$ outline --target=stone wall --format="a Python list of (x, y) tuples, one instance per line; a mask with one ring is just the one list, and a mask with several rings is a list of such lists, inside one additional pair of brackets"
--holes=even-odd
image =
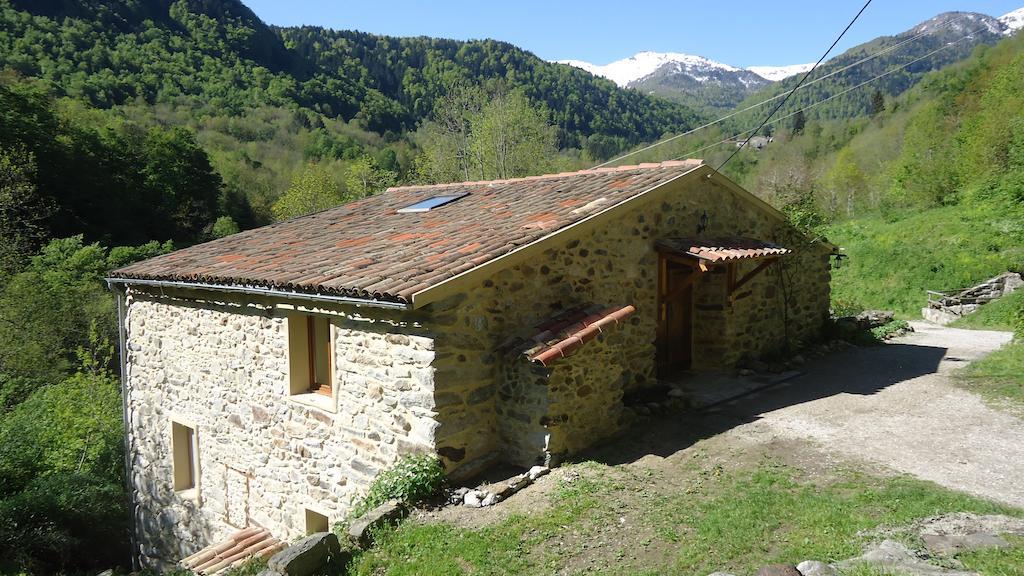
[[(694, 368), (719, 368), (780, 351), (788, 341), (793, 345), (816, 338), (827, 317), (829, 302), (828, 247), (809, 239), (713, 180), (701, 178), (665, 187), (664, 194), (617, 217), (614, 223), (551, 242), (551, 247), (524, 263), (502, 269), (458, 294), (427, 306), (437, 332), (436, 399), (440, 425), (436, 440), (448, 467), (470, 473), (512, 452), (519, 461), (526, 460), (519, 448), (536, 445), (536, 438), (513, 439), (513, 430), (536, 437), (537, 431), (531, 422), (502, 424), (514, 402), (522, 401), (525, 384), (506, 382), (512, 373), (536, 381), (536, 374), (508, 365), (519, 360), (496, 352), (512, 339), (529, 337), (537, 324), (571, 307), (586, 304), (613, 306), (632, 304), (638, 309), (626, 325), (615, 328), (602, 343), (590, 342), (575, 354), (552, 365), (547, 385), (547, 428), (552, 449), (572, 453), (615, 431), (622, 394), (656, 383), (655, 344), (658, 321), (658, 256), (653, 246), (659, 238), (695, 235), (700, 215), (707, 211), (710, 223), (703, 236), (739, 235), (774, 241), (795, 251), (742, 287), (733, 303), (726, 297), (727, 274), (705, 273), (694, 287)], [(741, 263), (738, 276), (757, 265)], [(532, 405), (544, 404), (534, 397)]]
[[(287, 311), (270, 302), (258, 305), (226, 302), (206, 303), (129, 291), (126, 316), (128, 432), (131, 457), (131, 480), (141, 557), (146, 566), (175, 561), (247, 525), (266, 526), (277, 537), (288, 541), (305, 535), (305, 508), (310, 508), (335, 522), (343, 518), (353, 499), (362, 494), (374, 476), (402, 454), (434, 448), (433, 338), (408, 317), (385, 311), (374, 311), (375, 317), (358, 315), (354, 309), (317, 310), (330, 316), (334, 337), (334, 398), (289, 397)], [(197, 494), (173, 491), (170, 437), (172, 419), (196, 429), (199, 465)]]

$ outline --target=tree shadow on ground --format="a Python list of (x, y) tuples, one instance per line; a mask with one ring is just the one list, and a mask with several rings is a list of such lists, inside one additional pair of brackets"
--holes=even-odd
[(667, 457), (702, 440), (754, 421), (775, 410), (841, 394), (872, 395), (898, 383), (937, 372), (947, 348), (906, 344), (887, 344), (876, 346), (850, 349), (811, 361), (804, 367), (802, 375), (787, 381), (705, 409), (670, 412), (634, 426), (612, 440), (576, 456), (573, 460), (592, 460), (611, 465), (630, 463), (649, 455)]

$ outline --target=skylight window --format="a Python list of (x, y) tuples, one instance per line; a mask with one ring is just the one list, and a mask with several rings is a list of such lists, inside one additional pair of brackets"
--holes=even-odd
[(397, 210), (398, 213), (413, 213), (426, 212), (453, 202), (468, 195), (468, 193), (443, 195), (434, 196), (429, 198), (415, 203)]

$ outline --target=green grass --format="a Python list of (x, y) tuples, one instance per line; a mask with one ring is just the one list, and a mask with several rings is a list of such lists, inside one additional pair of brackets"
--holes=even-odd
[(926, 290), (959, 289), (1024, 265), (1024, 226), (1020, 208), (1004, 207), (994, 204), (975, 207), (952, 206), (859, 219), (831, 226), (826, 231), (829, 240), (842, 247), (849, 258), (844, 260), (840, 269), (833, 271), (832, 287), (834, 304), (843, 307), (890, 309), (902, 318), (918, 318), (926, 302)]
[(961, 382), (964, 387), (1000, 404), (1006, 404), (1024, 411), (1024, 341), (1018, 339), (1012, 343), (967, 366), (961, 374)]
[(1008, 541), (1012, 547), (1005, 549), (997, 549), (993, 548), (980, 550), (962, 554), (957, 558), (964, 564), (966, 569), (977, 572), (985, 576), (1024, 576), (1024, 538), (1007, 536)]
[(973, 313), (963, 317), (951, 324), (952, 327), (960, 328), (998, 330), (1012, 331), (1015, 327), (1015, 316), (1020, 309), (1024, 309), (1024, 290), (1019, 290), (983, 306)]
[[(871, 529), (903, 526), (921, 518), (952, 511), (1022, 515), (1023, 512), (907, 477), (879, 478), (849, 471), (828, 482), (803, 479), (800, 471), (767, 461), (729, 473), (717, 468), (703, 470), (683, 487), (669, 482), (663, 490), (657, 477), (640, 477), (624, 468), (610, 468), (592, 462), (576, 466), (582, 478), (552, 494), (551, 507), (530, 516), (516, 516), (479, 530), (411, 521), (380, 535), (377, 546), (355, 558), (350, 574), (428, 575), (455, 574), (527, 574), (583, 571), (579, 563), (589, 558), (592, 572), (608, 574), (705, 574), (718, 570), (750, 574), (763, 564), (817, 559), (831, 562), (859, 555)], [(1004, 556), (978, 556), (977, 561), (1000, 567), (1016, 558), (1008, 553)]]

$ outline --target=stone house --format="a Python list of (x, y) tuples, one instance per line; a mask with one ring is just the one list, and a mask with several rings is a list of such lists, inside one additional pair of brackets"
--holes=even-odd
[(119, 294), (127, 453), (138, 557), (145, 566), (174, 561), (245, 526), (262, 526), (286, 541), (338, 522), (377, 474), (404, 454), (426, 451), (439, 453), (451, 476), (465, 477), (501, 461), (524, 466), (559, 460), (619, 431), (624, 396), (674, 372), (726, 367), (816, 338), (828, 314), (830, 245), (794, 230), (780, 213), (698, 160), (601, 169), (500, 181), (401, 187), (329, 210), (194, 246), (114, 271), (107, 280)]

